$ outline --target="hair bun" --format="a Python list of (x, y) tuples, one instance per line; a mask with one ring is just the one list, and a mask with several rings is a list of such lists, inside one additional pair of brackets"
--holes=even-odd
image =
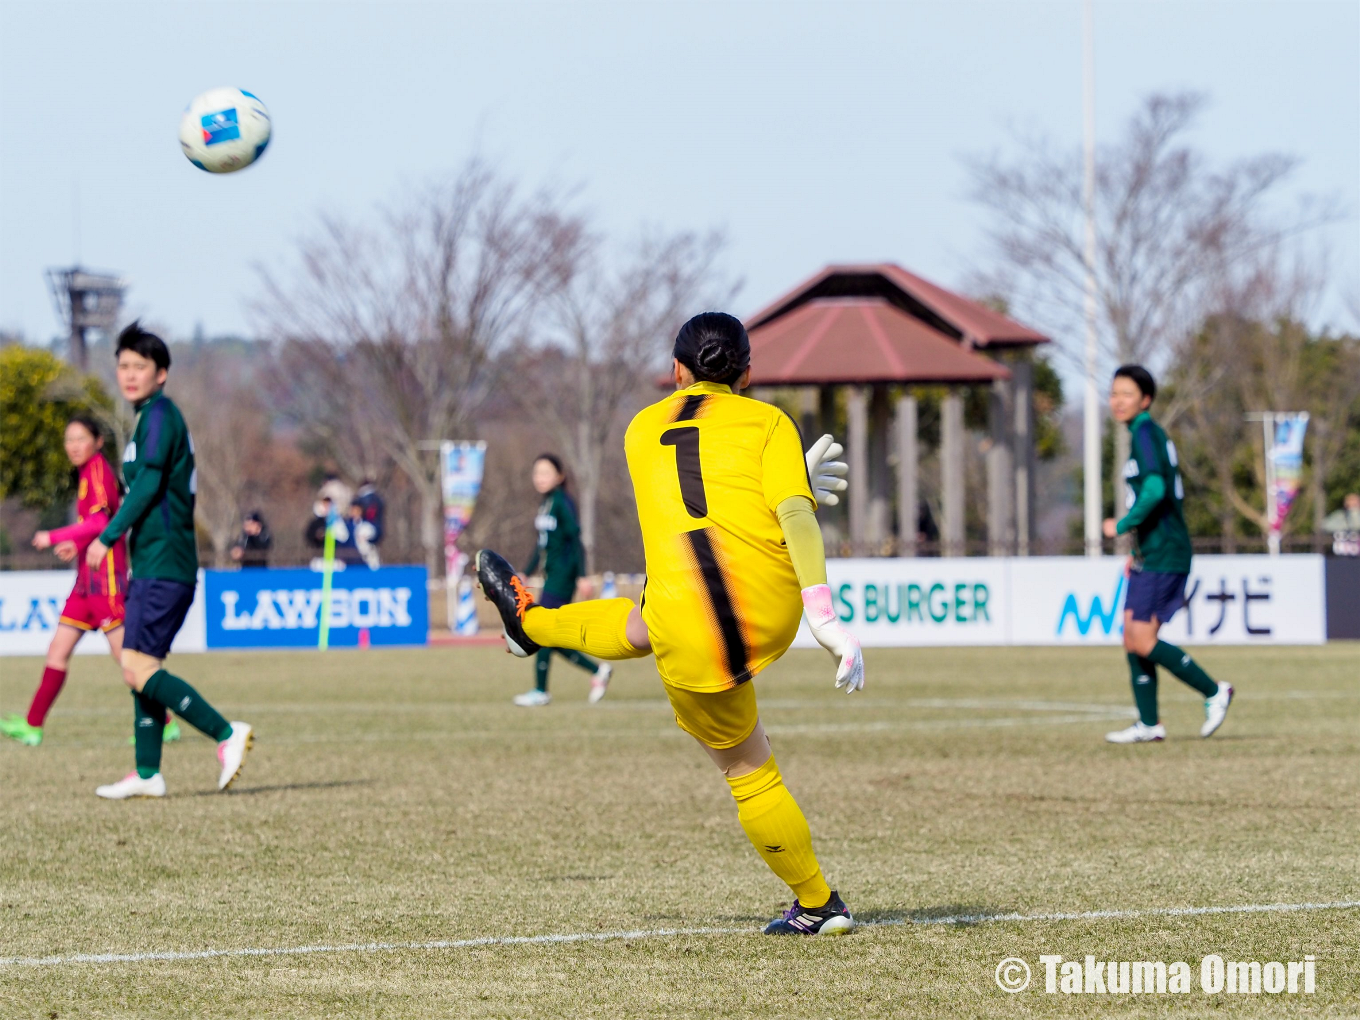
[(713, 379), (723, 378), (735, 368), (731, 351), (723, 343), (710, 341), (700, 348), (695, 357), (696, 364), (704, 376)]

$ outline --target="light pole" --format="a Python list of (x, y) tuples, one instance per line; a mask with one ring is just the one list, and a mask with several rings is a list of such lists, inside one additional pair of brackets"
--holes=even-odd
[(1095, 119), (1093, 17), (1092, 0), (1083, 0), (1083, 72), (1084, 162), (1083, 202), (1085, 219), (1084, 263), (1085, 267), (1085, 372), (1083, 461), (1084, 465), (1084, 531), (1086, 556), (1097, 557), (1102, 554), (1101, 409), (1097, 376), (1098, 364), (1095, 202)]

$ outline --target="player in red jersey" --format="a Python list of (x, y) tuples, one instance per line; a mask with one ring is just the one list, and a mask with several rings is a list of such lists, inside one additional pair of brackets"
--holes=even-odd
[[(66, 426), (64, 443), (67, 456), (78, 471), (77, 524), (36, 534), (32, 543), (37, 550), (52, 547), (60, 560), (76, 563), (77, 581), (62, 611), (56, 632), (49, 647), (42, 679), (25, 718), (14, 714), (0, 718), (0, 732), (31, 747), (41, 744), (44, 720), (65, 681), (70, 657), (84, 633), (98, 628), (106, 634), (114, 660), (120, 662), (124, 617), (124, 593), (128, 583), (126, 545), (121, 540), (112, 547), (96, 569), (86, 564), (85, 553), (92, 540), (99, 535), (119, 508), (120, 491), (116, 473), (102, 451), (104, 440), (102, 426), (92, 417), (77, 414)], [(166, 732), (167, 739), (176, 739), (179, 735)]]

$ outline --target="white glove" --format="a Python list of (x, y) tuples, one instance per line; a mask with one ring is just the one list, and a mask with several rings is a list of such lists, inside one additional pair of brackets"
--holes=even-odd
[(840, 622), (833, 608), (831, 590), (826, 583), (802, 589), (801, 595), (810, 628), (815, 639), (839, 661), (835, 686), (845, 688), (847, 695), (862, 688), (865, 682), (864, 665), (860, 643)]
[(843, 454), (843, 447), (829, 434), (825, 434), (806, 452), (806, 460), (808, 475), (811, 480), (815, 497), (819, 504), (835, 506), (840, 502), (836, 493), (844, 491), (849, 487), (844, 477), (848, 472), (848, 464), (833, 459)]

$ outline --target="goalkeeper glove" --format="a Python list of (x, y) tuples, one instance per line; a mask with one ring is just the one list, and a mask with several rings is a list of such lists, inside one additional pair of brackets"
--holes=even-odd
[(865, 681), (863, 657), (859, 641), (845, 629), (837, 617), (832, 605), (831, 589), (826, 583), (802, 589), (801, 595), (809, 625), (815, 639), (839, 661), (835, 686), (845, 688), (847, 695), (862, 688)]
[(843, 447), (829, 434), (825, 434), (806, 452), (806, 462), (808, 475), (811, 480), (815, 498), (820, 505), (838, 505), (839, 497), (836, 493), (844, 491), (849, 487), (844, 477), (848, 472), (848, 464), (834, 459), (844, 453)]

